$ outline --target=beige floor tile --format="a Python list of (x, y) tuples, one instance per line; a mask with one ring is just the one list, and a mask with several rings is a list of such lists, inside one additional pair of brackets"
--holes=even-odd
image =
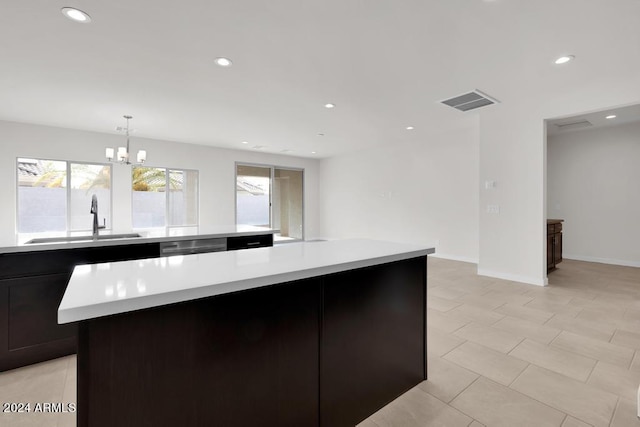
[(465, 304), (454, 309), (449, 312), (452, 315), (460, 316), (462, 318), (467, 318), (479, 323), (486, 325), (490, 325), (496, 322), (505, 316), (488, 309), (473, 306)]
[(447, 403), (449, 402), (479, 377), (479, 375), (441, 358), (437, 357), (432, 357), (428, 359), (428, 380), (421, 383), (419, 387), (430, 394)]
[(471, 427), (486, 427), (485, 425), (481, 423), (476, 420), (475, 420), (468, 426)]
[(633, 321), (640, 322), (640, 310), (634, 309), (627, 309), (624, 315), (624, 318)]
[(491, 326), (497, 329), (509, 332), (515, 335), (525, 337), (546, 344), (550, 343), (561, 331), (560, 329), (553, 328), (533, 322), (509, 316), (505, 317)]
[(509, 388), (484, 378), (480, 378), (465, 390), (451, 402), (451, 406), (487, 425), (500, 427), (527, 426), (535, 427), (550, 426), (560, 426), (565, 418), (565, 414), (513, 390)]
[(568, 317), (576, 317), (582, 310), (582, 308), (574, 306), (570, 306), (565, 303), (559, 303), (552, 300), (536, 298), (530, 302), (525, 305), (527, 307), (560, 315)]
[(553, 316), (553, 313), (551, 313), (526, 306), (522, 306), (513, 304), (505, 304), (495, 310), (496, 312), (513, 317), (519, 318), (530, 321), (536, 323), (543, 324)]
[(491, 290), (481, 295), (486, 298), (490, 298), (500, 302), (514, 304), (519, 305), (523, 305), (531, 302), (534, 298), (530, 296), (523, 295), (521, 290), (517, 290), (516, 292), (509, 292), (505, 290)]
[(530, 289), (523, 295), (534, 297), (534, 302), (544, 302), (556, 305), (560, 305), (565, 306), (573, 299), (573, 296), (567, 295), (560, 295), (554, 294), (549, 292), (550, 287), (540, 287), (536, 288)]
[(490, 290), (494, 290), (514, 294), (519, 294), (524, 295), (532, 289), (532, 286), (527, 284), (512, 281), (495, 279), (493, 283), (486, 289)]
[(435, 296), (447, 299), (454, 300), (468, 294), (467, 293), (458, 289), (454, 289), (447, 286), (439, 286), (435, 287), (429, 289), (428, 297)]
[(20, 368), (5, 372), (0, 375), (0, 389), (2, 392), (1, 400), (7, 402), (59, 402), (62, 397), (68, 366), (68, 358), (60, 358), (56, 359)]
[(596, 360), (592, 359), (570, 352), (553, 348), (549, 346), (526, 339), (511, 351), (509, 355), (569, 377), (582, 381), (587, 381), (596, 364)]
[(591, 427), (591, 425), (577, 419), (570, 416), (567, 416), (565, 420), (562, 425), (562, 427)]
[(619, 399), (619, 401), (612, 420), (610, 427), (640, 427), (640, 420), (637, 416), (637, 407), (634, 398), (634, 400)]
[(614, 311), (614, 309), (606, 309), (608, 310), (600, 309), (590, 309), (584, 308), (576, 317), (576, 319), (583, 319), (588, 321), (606, 325), (611, 328), (615, 329), (620, 323), (624, 321), (623, 312), (619, 309)]
[(623, 330), (617, 330), (612, 337), (610, 343), (633, 349), (640, 350), (640, 333), (635, 333)]
[(474, 420), (466, 415), (446, 404), (429, 394), (416, 387), (407, 392), (379, 411), (370, 417), (370, 420), (381, 427), (421, 427), (425, 426), (442, 427), (466, 427)]
[(618, 399), (615, 395), (592, 386), (545, 369), (531, 365), (511, 384), (511, 388), (564, 412), (578, 419), (598, 427), (607, 427), (610, 421)]
[(503, 385), (508, 385), (527, 367), (528, 363), (513, 357), (474, 343), (466, 342), (445, 355), (445, 359), (474, 372), (484, 376)]
[(427, 322), (428, 328), (435, 328), (446, 333), (450, 333), (462, 327), (470, 322), (470, 319), (451, 313), (452, 312), (443, 313), (437, 310), (427, 309)]
[(640, 372), (630, 370), (604, 362), (598, 362), (596, 366), (588, 380), (588, 383), (597, 387), (615, 394), (625, 399), (632, 400), (637, 398), (638, 388), (640, 385)]
[(626, 368), (629, 368), (634, 355), (634, 350), (606, 342), (569, 332), (564, 331), (552, 341), (551, 346), (564, 350), (579, 354)]
[(449, 299), (438, 297), (433, 295), (429, 295), (427, 299), (427, 308), (433, 309), (444, 312), (448, 311), (462, 304), (462, 302), (457, 302)]
[(607, 325), (600, 325), (584, 319), (578, 319), (560, 315), (555, 315), (544, 324), (547, 326), (552, 327), (575, 333), (581, 335), (597, 339), (608, 342), (615, 332), (615, 328), (612, 328)]
[(506, 303), (504, 301), (491, 296), (473, 294), (469, 294), (461, 297), (455, 300), (472, 306), (483, 308), (488, 310), (492, 310)]
[(466, 341), (448, 333), (443, 332), (435, 328), (428, 327), (427, 338), (427, 352), (429, 355), (442, 356), (461, 344)]
[(508, 353), (510, 351), (523, 340), (524, 337), (518, 336), (508, 332), (491, 327), (472, 322), (456, 331), (454, 335), (461, 338), (474, 342), (504, 353)]
[(59, 414), (53, 413), (35, 413), (31, 412), (29, 413), (0, 413), (0, 426), (13, 427), (49, 427), (57, 425)]
[(631, 364), (630, 370), (638, 372), (640, 372), (640, 350), (636, 350), (634, 358)]

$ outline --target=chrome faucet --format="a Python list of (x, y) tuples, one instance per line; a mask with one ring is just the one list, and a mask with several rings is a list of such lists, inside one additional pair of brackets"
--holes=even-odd
[(106, 228), (106, 218), (105, 221), (105, 225), (100, 226), (98, 223), (98, 200), (96, 194), (92, 195), (90, 214), (93, 214), (93, 225), (92, 232), (93, 240), (97, 240), (99, 235), (99, 229), (103, 229)]

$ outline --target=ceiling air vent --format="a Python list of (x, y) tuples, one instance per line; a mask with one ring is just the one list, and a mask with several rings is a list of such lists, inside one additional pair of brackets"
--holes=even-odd
[(489, 96), (476, 89), (476, 90), (446, 100), (440, 101), (444, 104), (452, 107), (460, 111), (466, 112), (467, 111), (494, 104), (500, 102)]
[(556, 127), (560, 130), (566, 130), (583, 128), (593, 126), (592, 123), (587, 120), (580, 120), (578, 121), (567, 122), (561, 123), (555, 123)]

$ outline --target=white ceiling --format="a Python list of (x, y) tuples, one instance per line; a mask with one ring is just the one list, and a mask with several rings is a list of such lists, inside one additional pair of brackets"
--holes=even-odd
[[(547, 135), (556, 135), (581, 130), (595, 129), (620, 125), (640, 121), (640, 105), (632, 105), (583, 114), (551, 120), (547, 121)], [(613, 119), (607, 119), (606, 116), (615, 115)], [(578, 124), (574, 128), (573, 124)]]
[[(429, 130), (451, 126), (477, 112), (462, 113), (442, 105), (437, 101), (478, 88), (507, 105), (535, 93), (571, 93), (606, 75), (616, 79), (618, 73), (640, 72), (640, 0), (366, 0), (233, 0), (184, 0), (179, 2), (163, 0), (34, 0), (3, 2), (0, 17), (0, 119), (114, 133), (115, 127), (124, 125), (123, 114), (130, 114), (138, 136), (241, 149), (262, 145), (267, 153), (294, 150), (289, 155), (324, 157), (381, 144), (392, 144), (420, 138)], [(74, 6), (92, 15), (91, 24), (73, 23), (59, 12), (64, 6)], [(576, 60), (564, 66), (553, 65), (554, 58), (567, 53), (576, 55)], [(233, 67), (223, 69), (213, 63), (219, 55), (233, 59)], [(330, 111), (322, 106), (329, 101), (338, 106)]]

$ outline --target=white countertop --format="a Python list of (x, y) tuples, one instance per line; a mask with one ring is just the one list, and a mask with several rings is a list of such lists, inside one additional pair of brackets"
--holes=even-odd
[(244, 290), (416, 257), (434, 253), (434, 248), (422, 246), (362, 239), (315, 242), (302, 242), (255, 249), (158, 258), (76, 266), (58, 310), (58, 323), (66, 323), (186, 301)]
[[(181, 235), (179, 231), (171, 230), (170, 234), (163, 231), (162, 235), (153, 231), (150, 232), (142, 231), (138, 233), (143, 237), (127, 238), (123, 238), (108, 240), (92, 240), (90, 235), (87, 236), (88, 240), (78, 241), (47, 243), (27, 244), (5, 247), (0, 247), (0, 254), (24, 252), (34, 252), (65, 249), (129, 245), (196, 239), (218, 238), (279, 233), (280, 230), (246, 225), (230, 225), (228, 226), (215, 226), (199, 227), (197, 232), (188, 232)], [(101, 232), (100, 235), (109, 235), (110, 233)]]

